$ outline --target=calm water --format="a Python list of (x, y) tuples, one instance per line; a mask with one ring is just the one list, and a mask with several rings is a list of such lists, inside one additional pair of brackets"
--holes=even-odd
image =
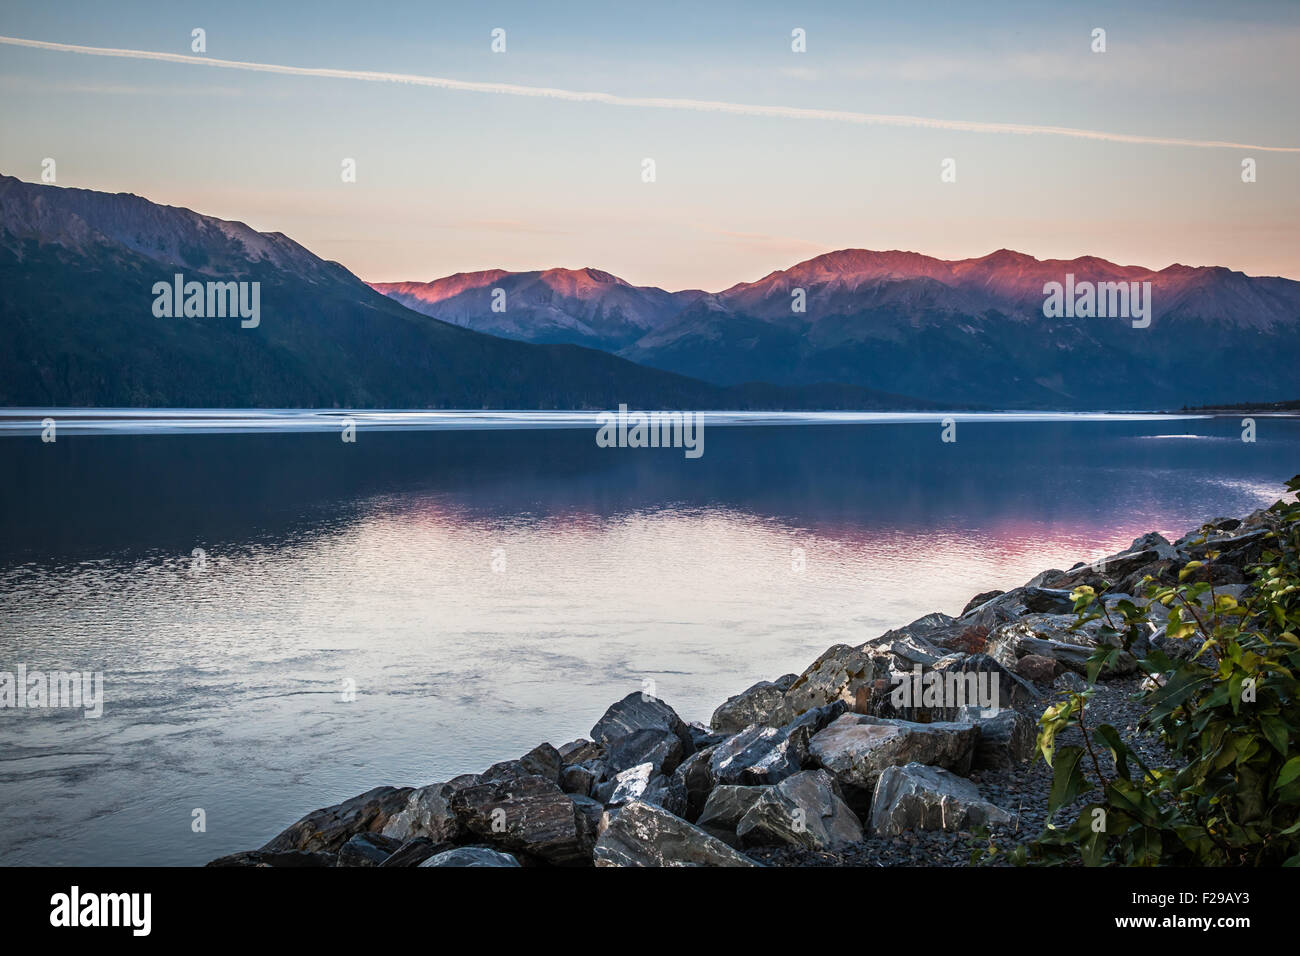
[[(1116, 550), (1147, 529), (1179, 534), (1203, 520), (1268, 505), (1300, 466), (1300, 421), (1259, 418), (1257, 443), (1240, 442), (1240, 419), (961, 421), (956, 444), (941, 444), (936, 420), (882, 420), (708, 428), (704, 457), (686, 461), (679, 450), (598, 449), (591, 429), (365, 431), (344, 445), (334, 423), (315, 433), (280, 433), (264, 423), (235, 434), (200, 434), (174, 422), (166, 434), (78, 434), (70, 428), (45, 445), (30, 430), (0, 438), (0, 669), (99, 670), (105, 674), (105, 715), (96, 721), (68, 711), (0, 711), (0, 862), (11, 864), (194, 864), (263, 842), (305, 812), (381, 784), (423, 784), (586, 733), (608, 704), (649, 681), (687, 719), (706, 720), (719, 701), (758, 680), (801, 669), (832, 642), (858, 643), (934, 609), (955, 614), (976, 591), (1020, 584), (1039, 571)], [(192, 809), (206, 810), (207, 833), (191, 832)], [(355, 681), (356, 701), (341, 700), (344, 680)], [(794, 549), (803, 549), (805, 570), (794, 571)]]

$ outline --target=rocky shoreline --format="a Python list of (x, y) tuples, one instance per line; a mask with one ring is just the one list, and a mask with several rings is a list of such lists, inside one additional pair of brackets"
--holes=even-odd
[[(980, 833), (1003, 849), (1036, 836), (1044, 824), (1052, 771), (1034, 756), (1038, 717), (1067, 690), (1085, 687), (1086, 660), (1102, 639), (1095, 621), (1075, 629), (1070, 590), (1085, 584), (1105, 592), (1108, 607), (1125, 598), (1139, 602), (1144, 577), (1173, 584), (1186, 564), (1216, 550), (1220, 557), (1194, 570), (1191, 580), (1211, 580), (1217, 592), (1240, 597), (1246, 588), (1245, 569), (1259, 558), (1274, 524), (1263, 509), (1243, 519), (1216, 519), (1172, 543), (1154, 532), (1102, 561), (1043, 572), (1022, 587), (976, 595), (958, 617), (936, 612), (859, 645), (834, 645), (802, 672), (759, 683), (720, 704), (708, 725), (685, 723), (666, 702), (636, 692), (611, 705), (586, 738), (556, 748), (548, 743), (483, 771), (416, 788), (383, 786), (308, 814), (260, 848), (215, 859), (208, 866), (819, 866), (968, 865)], [(1124, 652), (1099, 678), (1089, 710), (1116, 727), (1147, 760), (1161, 761), (1160, 742), (1137, 731), (1140, 668), (1135, 657)], [(1189, 641), (1170, 641), (1158, 626), (1133, 655), (1158, 647), (1173, 658), (1196, 650)]]

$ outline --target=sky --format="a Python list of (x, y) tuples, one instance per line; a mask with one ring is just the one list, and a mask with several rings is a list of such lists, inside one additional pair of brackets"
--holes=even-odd
[[(1222, 265), (1254, 275), (1300, 275), (1300, 2), (1037, 2), (623, 3), (227, 2), (218, 3), (43, 3), (0, 7), (0, 37), (337, 71), (345, 75), (303, 75), (0, 44), (0, 172), (39, 182), (44, 158), (54, 158), (58, 185), (126, 192), (287, 235), (370, 281), (428, 280), (462, 271), (596, 266), (636, 284), (717, 291), (837, 248), (900, 249), (960, 259), (1008, 247), (1046, 259), (1093, 255), (1135, 266)], [(351, 70), (468, 81), (469, 87), (356, 79)], [(1041, 131), (1057, 127), (1106, 132), (1115, 138), (1084, 138)], [(864, 115), (945, 121), (934, 126), (863, 120)], [(538, 88), (603, 94), (596, 98), (528, 95)], [(1228, 147), (1150, 142), (1169, 139), (1233, 143)], [(343, 160), (356, 160), (356, 182), (343, 182)], [(206, 31), (206, 51), (191, 50), (195, 27)], [(1255, 160), (1256, 182), (1242, 182), (1244, 159)], [(492, 51), (494, 29), (505, 30), (505, 52)], [(794, 29), (805, 31), (806, 51), (791, 49)], [(1092, 51), (1097, 28), (1105, 30), (1106, 52)]]

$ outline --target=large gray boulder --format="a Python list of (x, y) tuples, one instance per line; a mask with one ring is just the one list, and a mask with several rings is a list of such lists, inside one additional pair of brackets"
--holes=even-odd
[(601, 774), (591, 767), (581, 764), (563, 766), (561, 771), (559, 784), (566, 793), (589, 796), (598, 782)]
[(380, 867), (388, 868), (415, 867), (433, 855), (453, 848), (452, 844), (445, 842), (436, 842), (426, 837), (416, 837), (402, 844), (399, 848), (380, 863)]
[(419, 867), (520, 867), (519, 863), (514, 856), (487, 847), (473, 846), (471, 847), (460, 847), (437, 854), (420, 863)]
[(272, 853), (296, 850), (300, 851), (336, 853), (351, 837), (360, 833), (380, 832), (393, 814), (398, 813), (407, 805), (412, 788), (376, 787), (339, 804), (313, 811), (270, 840), (260, 850)]
[(352, 836), (340, 849), (336, 863), (337, 867), (376, 867), (381, 865), (402, 846), (402, 841), (373, 833), (362, 833)]
[(558, 751), (564, 765), (579, 764), (602, 758), (604, 754), (604, 746), (584, 738), (579, 738), (561, 746)]
[(639, 802), (632, 802), (623, 807), (602, 832), (594, 848), (595, 865), (602, 867), (714, 866), (758, 866), (756, 862), (699, 828), (655, 805)]
[(832, 773), (842, 785), (865, 789), (874, 788), (878, 777), (886, 768), (914, 762), (939, 766), (962, 774), (969, 773), (979, 730), (969, 722), (919, 723), (854, 714), (845, 714), (811, 738), (810, 753), (818, 764)]
[[(942, 677), (946, 689), (955, 690), (963, 700), (952, 700), (949, 706), (956, 706), (945, 716), (951, 720), (955, 716), (957, 707), (980, 706), (992, 711), (1008, 708), (1023, 708), (1031, 706), (1042, 694), (1037, 688), (987, 653), (978, 653), (967, 656), (954, 655), (940, 662), (935, 669)], [(984, 699), (986, 694), (990, 698), (986, 704)]]
[(586, 825), (593, 842), (598, 831), (599, 826), (606, 809), (604, 805), (598, 801), (589, 797), (569, 793), (569, 798), (573, 801)]
[(824, 770), (812, 770), (796, 774), (765, 790), (741, 819), (736, 828), (736, 835), (743, 846), (786, 844), (818, 850), (863, 840), (863, 830), (860, 820), (838, 793), (834, 778)]
[(603, 804), (612, 808), (636, 801), (651, 803), (662, 807), (675, 815), (680, 816), (687, 811), (687, 792), (682, 784), (657, 772), (652, 764), (648, 762), (620, 773), (611, 781), (598, 790), (598, 795), (605, 796), (604, 787), (608, 787), (608, 794)]
[(711, 777), (718, 783), (733, 785), (761, 785), (774, 783), (801, 770), (807, 753), (801, 748), (806, 742), (797, 737), (793, 739), (779, 728), (753, 725), (713, 748), (710, 764)]
[(707, 799), (717, 782), (712, 769), (712, 758), (716, 749), (716, 745), (698, 751), (680, 764), (674, 773), (672, 779), (674, 787), (679, 787), (686, 797), (687, 807), (683, 817), (694, 823), (702, 811)]
[(808, 710), (780, 728), (753, 725), (713, 748), (709, 770), (715, 783), (734, 785), (762, 785), (773, 784), (804, 769), (810, 761), (809, 744), (811, 737), (847, 709), (846, 704), (838, 699), (832, 703)]
[(878, 836), (895, 836), (907, 830), (917, 829), (959, 831), (982, 825), (1013, 822), (1015, 816), (984, 800), (974, 783), (941, 768), (912, 763), (901, 766), (886, 768), (879, 777), (874, 791), (871, 829)]
[(519, 758), (494, 764), (480, 775), (483, 781), (503, 780), (527, 776), (541, 776), (553, 782), (558, 782), (563, 761), (559, 752), (550, 743), (543, 743)]
[(695, 750), (689, 728), (668, 704), (644, 693), (634, 692), (609, 707), (601, 718), (593, 727), (591, 733), (593, 741), (607, 747), (610, 743), (637, 731), (649, 728), (670, 731), (682, 741), (684, 753), (689, 754)]
[(610, 773), (615, 774), (644, 763), (651, 763), (657, 773), (671, 774), (681, 762), (686, 752), (681, 740), (673, 731), (656, 728), (644, 728), (616, 739), (609, 744), (604, 761)]
[[(917, 665), (930, 667), (948, 652), (931, 641), (928, 636), (938, 633), (940, 627), (946, 633), (953, 621), (945, 615), (929, 615), (920, 621), (906, 627), (889, 631), (863, 645), (861, 649), (877, 659), (877, 674), (886, 671), (906, 671)], [(927, 624), (928, 619), (936, 617), (947, 619), (940, 625)]]
[(438, 783), (419, 788), (410, 793), (406, 805), (388, 819), (381, 831), (384, 836), (405, 842), (418, 837), (426, 837), (435, 842), (454, 841), (461, 836), (461, 828), (456, 816), (450, 806), (450, 798), (459, 789), (480, 783), (482, 779), (477, 775), (465, 774), (443, 783)]
[(500, 849), (512, 852), (525, 852), (556, 865), (574, 865), (588, 862), (591, 848), (588, 825), (574, 801), (554, 783), (545, 777), (533, 775), (485, 782), (458, 790), (451, 798), (451, 807), (463, 827), (478, 838)]
[[(1071, 616), (1038, 614), (1026, 616), (998, 627), (990, 633), (986, 648), (987, 654), (1008, 670), (1014, 670), (1020, 658), (1031, 654), (1052, 659), (1076, 673), (1085, 674), (1088, 659), (1100, 642), (1096, 621), (1076, 630), (1070, 628), (1074, 621)], [(1136, 660), (1130, 653), (1122, 652), (1113, 666), (1109, 666), (1103, 673), (1107, 676), (1121, 676), (1133, 673), (1137, 670)]]
[(1021, 712), (1013, 710), (1003, 710), (992, 716), (987, 716), (976, 710), (963, 714), (961, 719), (974, 723), (980, 731), (976, 744), (972, 765), (973, 769), (1007, 769), (1026, 763), (1032, 758), (1036, 750), (1037, 726), (1033, 720)]
[(876, 665), (871, 655), (863, 649), (839, 644), (828, 649), (791, 684), (779, 709), (768, 722), (774, 724), (783, 724), (808, 711), (839, 701), (850, 707), (854, 703), (859, 687), (871, 685), (876, 673)]
[(747, 786), (721, 785), (712, 790), (696, 822), (697, 826), (731, 845), (737, 844), (736, 829), (743, 817), (769, 788), (765, 786)]
[(779, 719), (786, 693), (797, 679), (796, 675), (788, 674), (775, 681), (761, 681), (721, 704), (713, 713), (710, 724), (714, 731), (734, 734), (752, 725), (768, 724)]

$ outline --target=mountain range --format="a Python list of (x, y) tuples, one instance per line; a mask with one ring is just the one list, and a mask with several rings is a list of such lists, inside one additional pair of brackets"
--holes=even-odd
[[(474, 331), (422, 315), (373, 290), (338, 263), (322, 260), (288, 237), (130, 195), (32, 184), (0, 175), (0, 406), (609, 409), (623, 402), (634, 408), (691, 409), (926, 408), (925, 401), (854, 386), (787, 387), (759, 383), (727, 387), (636, 364), (598, 350), (567, 344), (531, 344)], [(243, 328), (238, 318), (161, 318), (154, 313), (156, 283), (171, 284), (177, 272), (187, 281), (259, 282), (260, 318), (256, 328)]]
[[(1120, 265), (1095, 257), (1044, 261), (1006, 248), (979, 258), (949, 261), (910, 252), (849, 249), (829, 253), (716, 293), (637, 287), (598, 269), (463, 273), (430, 282), (374, 283), (374, 288), (418, 311), (470, 328), (532, 342), (580, 342), (652, 367), (726, 384), (758, 380), (793, 386), (830, 381), (919, 396), (944, 404), (1032, 408), (1145, 408), (1228, 401), (1247, 392), (1272, 402), (1295, 395), (1300, 347), (1300, 282), (1278, 277), (1252, 277), (1226, 268), (1173, 265), (1161, 270)], [(1148, 328), (1134, 328), (1130, 318), (1044, 318), (1044, 287), (1069, 275), (1079, 282), (1151, 283), (1152, 320)], [(492, 311), (493, 291), (503, 290), (505, 311)], [(791, 308), (798, 292), (804, 311)]]
[[(34, 184), (0, 175), (0, 406), (520, 408), (732, 408), (737, 409), (1150, 408), (1293, 399), (1300, 358), (1300, 282), (1209, 267), (1172, 266), (1158, 271), (1096, 259), (1041, 260), (1009, 250), (952, 262), (909, 252), (839, 250), (715, 293), (636, 286), (598, 269), (460, 273), (430, 282), (365, 283), (338, 263), (323, 260), (290, 238), (134, 196)], [(179, 273), (187, 280), (260, 283), (261, 318), (256, 328), (242, 328), (237, 318), (164, 318), (154, 314), (154, 287)], [(1126, 318), (1044, 318), (1044, 286), (1070, 275), (1081, 281), (1151, 283), (1152, 322), (1138, 329)]]

